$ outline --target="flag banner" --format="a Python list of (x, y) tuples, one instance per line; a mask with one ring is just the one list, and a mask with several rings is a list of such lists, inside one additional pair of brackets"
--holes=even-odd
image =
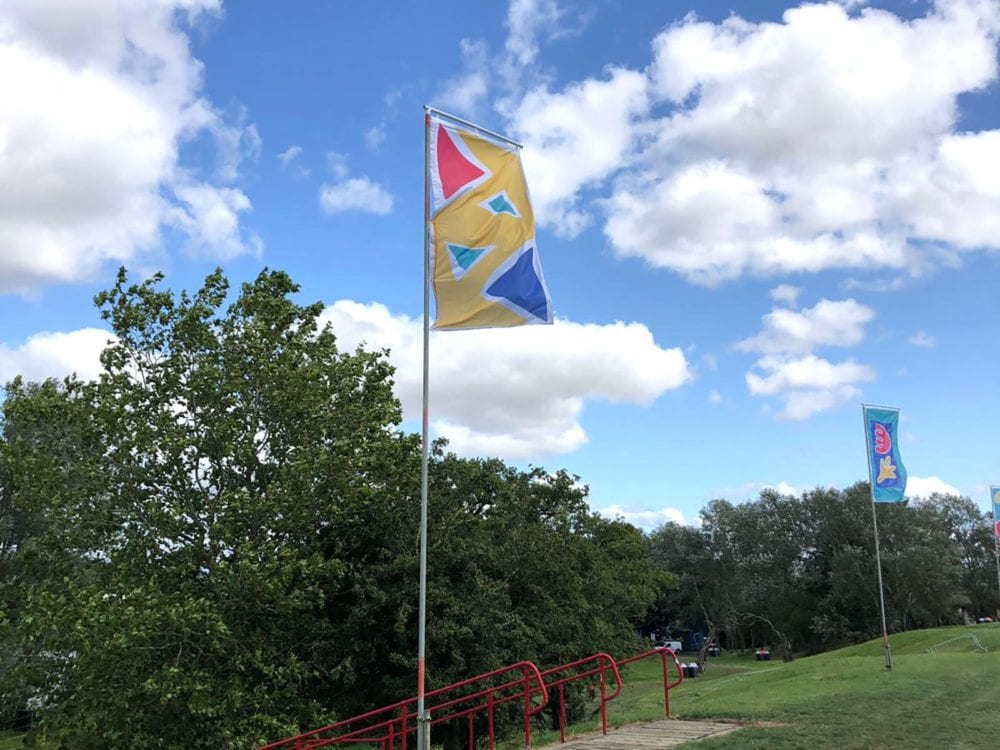
[(996, 538), (1000, 539), (1000, 486), (990, 486), (990, 493), (994, 517)]
[(901, 461), (898, 444), (898, 426), (899, 410), (863, 406), (867, 435), (867, 441), (872, 482), (872, 494), (875, 502), (900, 502), (904, 500), (907, 475), (905, 468)]
[(448, 330), (518, 326), (552, 323), (551, 300), (545, 283), (535, 241), (535, 220), (517, 147), (469, 131), (432, 112), (428, 118), (430, 203), (431, 271), (437, 313), (433, 328)]

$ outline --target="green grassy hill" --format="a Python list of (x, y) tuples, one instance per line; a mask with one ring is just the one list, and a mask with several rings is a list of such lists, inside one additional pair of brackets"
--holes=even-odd
[[(995, 749), (1000, 745), (1000, 624), (930, 629), (891, 636), (895, 669), (891, 674), (884, 671), (881, 640), (789, 662), (755, 662), (750, 654), (731, 654), (708, 661), (708, 672), (670, 692), (674, 718), (735, 719), (750, 725), (739, 732), (697, 744), (699, 750), (762, 748), (769, 750), (836, 748), (840, 750), (881, 749)], [(623, 693), (608, 708), (612, 725), (663, 718), (659, 664), (652, 660), (625, 668)], [(571, 727), (571, 733), (588, 732), (599, 728), (596, 717)], [(536, 732), (535, 747), (557, 740), (556, 732)], [(0, 736), (0, 750), (22, 746), (17, 738)], [(522, 747), (516, 740), (502, 747)]]
[[(869, 748), (1000, 748), (1000, 624), (930, 629), (891, 636), (895, 670), (891, 674), (884, 671), (881, 639), (788, 663), (752, 661), (752, 655), (729, 655), (709, 661), (706, 675), (686, 681), (670, 695), (674, 718), (723, 718), (744, 721), (751, 725), (737, 733), (699, 743), (699, 749), (765, 748), (772, 750), (791, 748), (835, 748), (839, 750)], [(623, 674), (626, 686), (620, 698), (609, 707), (613, 724), (662, 718), (662, 696), (655, 663), (636, 665)], [(593, 721), (579, 729), (592, 731)]]

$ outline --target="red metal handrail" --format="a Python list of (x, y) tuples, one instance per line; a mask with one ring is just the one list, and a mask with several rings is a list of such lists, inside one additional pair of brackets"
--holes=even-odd
[[(525, 744), (531, 745), (531, 718), (539, 713), (548, 702), (548, 690), (538, 669), (532, 662), (523, 661), (427, 692), (425, 696), (425, 707), (431, 714), (431, 725), (466, 717), (468, 721), (470, 747), (474, 746), (474, 714), (485, 710), (487, 714), (489, 749), (495, 748), (494, 713), (496, 706), (523, 699)], [(381, 750), (395, 750), (398, 739), (401, 750), (407, 750), (409, 734), (418, 728), (410, 722), (416, 718), (415, 697), (260, 747), (260, 750), (311, 750), (336, 744), (378, 744)], [(520, 671), (521, 677), (455, 696), (448, 694), (474, 687), (478, 683), (502, 678)], [(541, 700), (534, 705), (536, 695)]]
[[(656, 649), (618, 660), (615, 665), (619, 667), (657, 655), (661, 656), (663, 676), (665, 716), (670, 719), (669, 691), (682, 683), (684, 678), (683, 671), (676, 655), (670, 648), (661, 647)], [(668, 673), (668, 655), (673, 662), (677, 670), (677, 681), (670, 683)]]
[[(607, 735), (607, 703), (620, 693), (622, 686), (621, 677), (614, 658), (605, 653), (599, 653), (589, 657), (545, 670), (541, 674), (547, 688), (558, 687), (559, 701), (558, 715), (561, 741), (566, 742), (565, 729), (566, 725), (565, 712), (565, 685), (571, 682), (586, 680), (597, 675), (600, 689), (600, 705), (603, 733)], [(607, 694), (605, 672), (610, 672), (615, 682), (615, 689), (611, 696)]]
[[(432, 725), (463, 718), (467, 718), (469, 748), (474, 747), (475, 737), (474, 716), (481, 711), (487, 712), (488, 747), (493, 750), (495, 743), (494, 713), (497, 706), (519, 700), (524, 700), (524, 734), (526, 747), (531, 744), (531, 719), (543, 710), (548, 702), (550, 688), (558, 688), (560, 740), (566, 742), (565, 684), (596, 678), (600, 689), (600, 705), (603, 734), (608, 734), (607, 704), (621, 693), (623, 684), (619, 667), (658, 655), (662, 662), (665, 716), (670, 717), (669, 691), (683, 682), (683, 673), (676, 654), (668, 648), (659, 648), (617, 660), (604, 652), (540, 672), (532, 662), (524, 661), (482, 674), (426, 693), (425, 698)], [(416, 698), (412, 698), (264, 746), (259, 750), (308, 750), (338, 744), (377, 744), (381, 750), (396, 750), (398, 740), (400, 750), (407, 750), (409, 734), (416, 731)], [(448, 695), (488, 680), (500, 679), (520, 671), (520, 677), (466, 693)], [(677, 669), (677, 680), (669, 680), (668, 656)], [(614, 692), (607, 693), (607, 673), (614, 679)]]

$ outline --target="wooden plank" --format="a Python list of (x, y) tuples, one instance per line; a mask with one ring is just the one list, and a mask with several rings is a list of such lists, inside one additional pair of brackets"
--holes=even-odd
[(659, 750), (738, 730), (741, 725), (733, 723), (668, 720), (662, 720), (654, 722), (633, 725), (610, 731), (609, 735), (591, 734), (576, 738), (572, 738), (565, 744), (558, 743), (547, 746), (553, 750), (560, 748), (567, 750)]

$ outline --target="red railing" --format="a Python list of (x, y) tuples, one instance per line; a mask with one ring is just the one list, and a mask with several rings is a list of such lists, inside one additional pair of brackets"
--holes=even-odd
[[(475, 747), (474, 720), (476, 713), (485, 711), (487, 718), (489, 749), (495, 748), (494, 715), (497, 706), (520, 700), (524, 701), (524, 734), (526, 747), (531, 744), (531, 719), (543, 709), (549, 700), (547, 688), (537, 667), (532, 662), (520, 662), (425, 693), (425, 706), (431, 717), (430, 725), (466, 718), (468, 722), (469, 747)], [(259, 750), (305, 750), (342, 744), (356, 745), (361, 744), (376, 745), (382, 750), (408, 749), (409, 734), (416, 731), (416, 698), (411, 698), (382, 708), (264, 746)], [(477, 683), (499, 682), (481, 688)], [(517, 679), (510, 679), (514, 673), (521, 673)]]
[[(543, 671), (541, 675), (548, 689), (557, 688), (559, 697), (558, 715), (561, 741), (566, 742), (565, 729), (566, 725), (565, 710), (565, 686), (572, 682), (587, 680), (597, 677), (600, 691), (600, 707), (603, 733), (607, 735), (607, 703), (620, 693), (622, 685), (620, 674), (614, 659), (605, 653), (600, 653), (593, 656)], [(610, 673), (615, 683), (614, 692), (608, 696), (606, 673)]]
[[(559, 698), (558, 715), (561, 742), (566, 742), (565, 686), (573, 682), (596, 681), (600, 694), (600, 706), (603, 734), (608, 734), (607, 704), (619, 695), (623, 685), (619, 667), (658, 655), (662, 664), (665, 716), (670, 717), (669, 691), (682, 683), (683, 673), (675, 654), (671, 649), (660, 648), (615, 661), (609, 654), (601, 653), (540, 672), (533, 663), (524, 661), (425, 693), (425, 705), (431, 716), (431, 725), (462, 719), (467, 719), (469, 749), (475, 747), (475, 715), (485, 711), (487, 719), (488, 747), (493, 750), (495, 743), (494, 717), (496, 706), (523, 700), (523, 714), (525, 746), (531, 745), (531, 719), (543, 710), (548, 702), (550, 689), (557, 688)], [(417, 730), (415, 697), (382, 708), (264, 746), (259, 750), (307, 750), (334, 745), (375, 745), (384, 750), (408, 750), (409, 735)], [(678, 674), (675, 681), (669, 680), (668, 661), (674, 662)], [(614, 690), (608, 694), (608, 675), (614, 680)], [(499, 682), (482, 688), (480, 683)], [(521, 674), (517, 679), (510, 679), (516, 672)]]
[[(666, 718), (670, 718), (669, 691), (682, 683), (684, 678), (683, 672), (676, 654), (669, 648), (658, 648), (653, 650), (618, 660), (615, 665), (619, 667), (657, 655), (661, 656), (663, 681), (665, 714)], [(677, 679), (673, 682), (669, 682), (668, 667), (668, 656), (673, 663), (677, 672)]]

